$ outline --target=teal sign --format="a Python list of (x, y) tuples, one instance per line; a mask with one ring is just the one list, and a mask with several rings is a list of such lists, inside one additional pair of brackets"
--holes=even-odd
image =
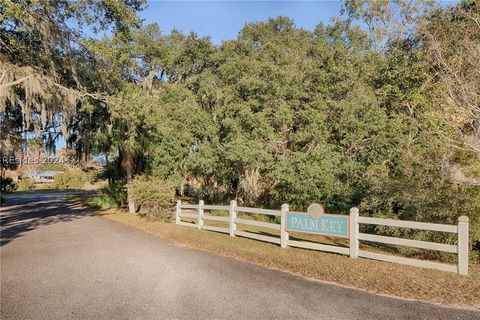
[(289, 231), (317, 234), (348, 238), (349, 238), (349, 216), (345, 215), (339, 215), (325, 214), (323, 207), (319, 204), (313, 204), (309, 206), (307, 213), (301, 212), (288, 212), (286, 216), (287, 220), (286, 226), (286, 230)]

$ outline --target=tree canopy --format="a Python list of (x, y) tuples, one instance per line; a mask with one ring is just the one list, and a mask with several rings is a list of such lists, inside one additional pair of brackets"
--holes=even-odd
[[(469, 215), (474, 227), (472, 233), (477, 241), (480, 229), (480, 58), (480, 12), (477, 1), (466, 1), (439, 8), (430, 2), (376, 1), (346, 1), (343, 14), (328, 25), (320, 24), (312, 31), (298, 28), (289, 17), (280, 17), (245, 25), (236, 38), (217, 45), (193, 32), (187, 35), (175, 30), (167, 35), (155, 24), (141, 26), (135, 12), (142, 8), (142, 1), (58, 1), (57, 5), (6, 0), (0, 6), (1, 77), (0, 86), (2, 134), (15, 136), (18, 141), (19, 126), (28, 131), (39, 130), (54, 140), (49, 126), (55, 127), (55, 119), (64, 123), (63, 134), (79, 156), (95, 153), (110, 155), (107, 173), (111, 181), (131, 184), (133, 177), (157, 177), (174, 184), (181, 195), (190, 184), (204, 200), (219, 202), (234, 198), (242, 204), (275, 207), (287, 202), (295, 209), (304, 209), (310, 202), (321, 201), (330, 212), (346, 212), (351, 206), (359, 206), (364, 214), (393, 216), (406, 219), (452, 223), (461, 215)], [(109, 28), (111, 36), (101, 39), (89, 39), (70, 20), (96, 28)]]

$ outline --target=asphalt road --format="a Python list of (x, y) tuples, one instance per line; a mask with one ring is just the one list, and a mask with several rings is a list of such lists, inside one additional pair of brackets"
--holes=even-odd
[(75, 205), (59, 192), (10, 197), (1, 212), (1, 319), (330, 319), (436, 319), (480, 319), (480, 312), (447, 308), (431, 304), (385, 297), (357, 290), (309, 280), (287, 273), (267, 269), (247, 263), (181, 247), (141, 231), (98, 216)]

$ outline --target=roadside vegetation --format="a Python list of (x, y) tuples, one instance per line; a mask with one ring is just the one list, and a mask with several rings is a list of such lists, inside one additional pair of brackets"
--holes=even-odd
[[(83, 169), (76, 167), (78, 168), (63, 168), (62, 173), (56, 175), (54, 181), (49, 183), (36, 183), (33, 178), (25, 176), (20, 177), (17, 181), (13, 181), (13, 179), (9, 177), (2, 179), (2, 192), (9, 193), (17, 191), (43, 190), (48, 189), (56, 190), (79, 189), (84, 189), (87, 185), (92, 185), (96, 183), (100, 185), (103, 184), (97, 178), (98, 173), (92, 170)], [(42, 168), (41, 168), (41, 170), (47, 170)]]
[[(73, 199), (96, 210), (101, 216), (142, 230), (171, 241), (180, 245), (258, 264), (266, 267), (294, 273), (314, 279), (336, 283), (369, 291), (409, 299), (414, 299), (480, 310), (480, 261), (471, 258), (468, 277), (452, 273), (388, 263), (360, 258), (352, 259), (346, 256), (318, 251), (293, 248), (282, 249), (277, 245), (240, 237), (231, 238), (227, 234), (176, 225), (174, 221), (174, 212), (165, 210), (160, 216), (156, 215), (150, 216), (141, 213), (134, 215), (128, 213), (126, 208), (99, 206), (97, 202), (100, 197), (92, 193), (75, 195)], [(405, 247), (361, 242), (361, 249), (377, 253), (409, 256), (421, 259), (432, 259), (431, 251), (419, 249), (406, 250)], [(290, 239), (344, 247), (349, 247), (348, 240), (340, 238), (291, 232)], [(238, 224), (237, 230), (280, 238), (279, 232), (268, 228)], [(268, 222), (279, 222), (262, 215), (239, 213), (238, 217), (242, 219), (257, 220)], [(456, 255), (452, 254), (435, 255), (434, 260), (445, 263), (456, 264)], [(228, 223), (206, 220), (205, 225), (228, 228)], [(215, 216), (228, 216), (228, 211), (215, 211)], [(196, 223), (196, 219), (181, 218), (186, 222)], [(212, 214), (207, 209), (206, 214)]]
[[(293, 210), (303, 210), (312, 202), (322, 202), (329, 213), (347, 213), (352, 206), (359, 206), (361, 215), (450, 224), (456, 224), (460, 215), (469, 216), (472, 259), (477, 261), (480, 244), (480, 74), (480, 10), (478, 1), (468, 0), (438, 6), (427, 1), (346, 0), (341, 14), (328, 25), (319, 24), (312, 30), (301, 29), (287, 16), (244, 25), (236, 38), (215, 46), (209, 38), (174, 31), (167, 35), (158, 25), (142, 25), (137, 14), (146, 4), (139, 0), (74, 4), (68, 1), (33, 5), (27, 0), (5, 0), (0, 6), (0, 70), (1, 158), (14, 156), (25, 149), (27, 137), (35, 136), (39, 144), (52, 151), (59, 136), (65, 138), (73, 163), (80, 164), (93, 156), (105, 157), (105, 164), (101, 178), (109, 181), (94, 204), (101, 207), (128, 207), (131, 213), (137, 212), (150, 219), (164, 220), (174, 202), (173, 196), (203, 199), (208, 203), (226, 203), (235, 198), (240, 205), (276, 208), (287, 202)], [(402, 229), (378, 228), (370, 232), (422, 240), (432, 240), (452, 243), (456, 239), (430, 233), (408, 233)], [(77, 188), (87, 178), (66, 171), (57, 181), (57, 188)], [(85, 38), (81, 25), (100, 31), (108, 30), (109, 36), (99, 39)], [(2, 179), (10, 165), (2, 160)], [(427, 254), (429, 258), (444, 259), (436, 254)]]
[(94, 171), (83, 170), (79, 168), (75, 168), (73, 169), (67, 169), (62, 173), (55, 176), (55, 181), (50, 185), (46, 185), (56, 189), (82, 189), (88, 183), (92, 183), (96, 174)]

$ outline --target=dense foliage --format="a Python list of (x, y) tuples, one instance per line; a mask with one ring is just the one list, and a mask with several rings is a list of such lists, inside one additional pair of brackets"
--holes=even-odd
[[(107, 30), (127, 40), (130, 29), (140, 25), (136, 12), (143, 7), (144, 0), (121, 0), (117, 1), (103, 0), (96, 1), (90, 0), (58, 0), (54, 1), (32, 0), (0, 0), (0, 104), (1, 122), (0, 156), (11, 156), (26, 145), (22, 140), (35, 134), (36, 138), (49, 150), (55, 150), (55, 142), (61, 135), (67, 140), (76, 140), (75, 132), (78, 126), (83, 126), (88, 123), (82, 118), (89, 115), (83, 112), (89, 105), (108, 100), (108, 92), (95, 80), (98, 76), (97, 69), (93, 64), (93, 52), (86, 49), (82, 43), (86, 37), (86, 30), (100, 31)], [(82, 142), (86, 147), (82, 151), (89, 152), (92, 146)]]
[(129, 185), (129, 192), (140, 214), (150, 219), (157, 220), (171, 220), (173, 209), (175, 205), (175, 190), (174, 186), (170, 181), (149, 176), (149, 177), (142, 175), (137, 175)]
[[(207, 202), (226, 202), (234, 198), (241, 204), (275, 208), (287, 202), (295, 209), (304, 209), (313, 201), (321, 201), (330, 212), (347, 212), (350, 207), (359, 205), (362, 215), (383, 215), (405, 219), (453, 224), (460, 215), (468, 215), (472, 224), (471, 234), (474, 241), (480, 241), (480, 58), (480, 9), (477, 1), (463, 1), (452, 6), (434, 7), (429, 2), (375, 1), (354, 0), (345, 2), (345, 13), (330, 25), (319, 24), (312, 32), (298, 28), (290, 18), (281, 17), (246, 25), (236, 38), (215, 47), (208, 38), (177, 32), (164, 35), (156, 24), (133, 29), (136, 20), (128, 14), (112, 36), (101, 40), (84, 39), (80, 41), (85, 60), (75, 60), (87, 71), (86, 85), (77, 90), (76, 111), (69, 121), (69, 145), (80, 154), (95, 153), (109, 156), (105, 173), (115, 190), (128, 193), (131, 211), (145, 205), (145, 201), (158, 201), (161, 208), (170, 206), (169, 193), (173, 184), (180, 195), (192, 188)], [(15, 105), (9, 93), (3, 121), (14, 122), (16, 118), (8, 114)], [(141, 3), (126, 1), (120, 12), (129, 12)], [(368, 31), (358, 26), (360, 19), (368, 25)], [(74, 71), (68, 71), (71, 83), (75, 84)], [(5, 36), (13, 40), (7, 29)]]
[(53, 183), (49, 185), (51, 188), (60, 189), (80, 189), (84, 187), (86, 183), (90, 183), (92, 179), (92, 173), (86, 172), (81, 169), (75, 168), (77, 169), (68, 170), (56, 175)]

